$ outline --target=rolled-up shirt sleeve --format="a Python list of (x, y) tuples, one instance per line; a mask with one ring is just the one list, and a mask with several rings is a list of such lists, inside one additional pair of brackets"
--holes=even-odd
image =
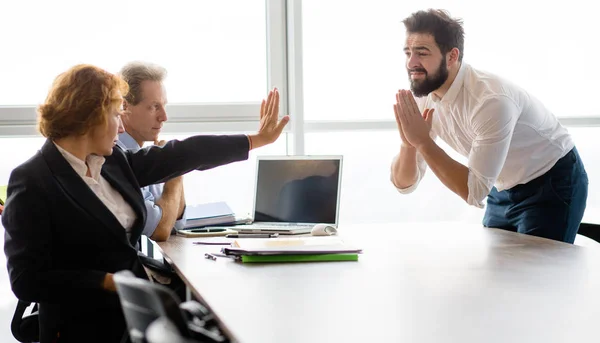
[(471, 124), (475, 133), (475, 137), (469, 154), (468, 163), (469, 172), (468, 177), (468, 192), (467, 204), (483, 208), (483, 201), (495, 183), (506, 161), (514, 129), (520, 113), (519, 108), (512, 100), (504, 96), (496, 96), (482, 101), (482, 104), (473, 116)]
[(162, 210), (159, 206), (155, 204), (155, 197), (153, 193), (149, 189), (149, 187), (142, 187), (142, 194), (144, 197), (144, 202), (147, 212), (146, 222), (142, 232), (142, 234), (148, 237), (151, 237), (155, 231), (162, 217)]
[[(155, 231), (159, 223), (162, 218), (162, 208), (153, 201), (145, 200), (145, 206), (147, 210), (147, 219), (142, 234), (148, 236), (146, 237), (151, 237)], [(175, 230), (180, 230), (185, 228), (186, 220), (186, 213), (184, 209), (182, 217), (176, 221), (175, 220), (174, 227)]]
[[(146, 210), (147, 210), (147, 219), (142, 233), (150, 238), (155, 231), (162, 218), (162, 208), (155, 203), (162, 195), (164, 187), (163, 184), (156, 184), (141, 188), (144, 197)], [(186, 211), (185, 208), (181, 218), (174, 223), (174, 229), (179, 230), (184, 228), (186, 223)]]

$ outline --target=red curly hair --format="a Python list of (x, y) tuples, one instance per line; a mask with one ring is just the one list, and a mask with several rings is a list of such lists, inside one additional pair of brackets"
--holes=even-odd
[(73, 67), (58, 76), (55, 80), (44, 103), (38, 107), (38, 128), (42, 135), (54, 140), (71, 136), (83, 136), (98, 126), (107, 124), (107, 117), (112, 110), (121, 105), (123, 97), (128, 93), (128, 84), (118, 76), (92, 65), (81, 64)]

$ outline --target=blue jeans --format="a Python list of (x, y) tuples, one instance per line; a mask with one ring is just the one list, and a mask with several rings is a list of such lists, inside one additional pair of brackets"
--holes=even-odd
[(574, 148), (562, 158), (545, 174), (531, 181), (500, 192), (494, 186), (488, 196), (486, 212), (483, 219), (483, 226), (503, 229), (526, 234), (552, 239), (569, 243), (573, 243), (585, 210), (588, 190), (588, 177), (577, 150)]

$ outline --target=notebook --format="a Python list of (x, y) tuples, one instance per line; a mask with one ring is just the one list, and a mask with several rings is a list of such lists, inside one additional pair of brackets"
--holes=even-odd
[(342, 163), (342, 156), (262, 156), (257, 158), (257, 167), (252, 219), (252, 224), (234, 227), (239, 233), (263, 233), (298, 234), (310, 233), (313, 226), (318, 223), (324, 223), (337, 227), (338, 222)]
[(362, 250), (346, 243), (342, 239), (331, 237), (297, 237), (292, 238), (256, 239), (235, 240), (230, 247), (222, 248), (223, 253), (232, 256), (239, 257), (241, 261), (246, 263), (261, 262), (302, 262), (325, 261), (358, 261), (358, 255)]
[(233, 212), (226, 202), (211, 202), (213, 203), (208, 203), (192, 205), (186, 207), (186, 222), (184, 228), (187, 229), (212, 225), (227, 224), (229, 225), (236, 220)]
[(261, 263), (292, 262), (312, 262), (335, 261), (358, 261), (358, 254), (339, 254), (316, 254), (294, 255), (240, 255), (239, 260), (243, 263)]

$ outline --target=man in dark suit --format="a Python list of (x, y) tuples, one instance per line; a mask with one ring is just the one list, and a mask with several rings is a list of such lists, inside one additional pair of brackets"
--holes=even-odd
[(259, 132), (255, 135), (197, 136), (181, 141), (170, 141), (163, 147), (148, 147), (135, 153), (114, 148), (118, 133), (122, 132), (121, 113), (122, 95), (127, 93), (127, 86), (120, 78), (94, 66), (78, 65), (57, 77), (44, 104), (39, 107), (39, 129), (48, 139), (39, 152), (12, 172), (8, 187), (8, 196), (2, 219), (5, 230), (5, 251), (12, 290), (19, 299), (40, 304), (40, 342), (119, 342), (125, 331), (125, 324), (112, 277), (115, 272), (127, 269), (140, 278), (147, 278), (134, 247), (143, 229), (146, 219), (146, 211), (140, 187), (165, 181), (196, 169), (203, 170), (248, 158), (249, 150), (271, 143), (278, 138), (289, 118), (278, 121), (278, 92), (273, 90), (261, 107), (261, 123)]

